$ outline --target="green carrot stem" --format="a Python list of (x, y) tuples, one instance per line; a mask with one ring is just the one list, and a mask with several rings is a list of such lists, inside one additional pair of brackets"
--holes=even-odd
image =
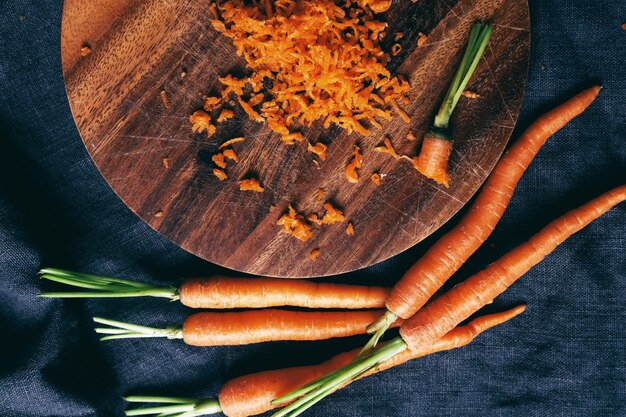
[(159, 287), (133, 281), (101, 276), (81, 273), (52, 268), (44, 268), (39, 273), (41, 278), (67, 285), (79, 288), (89, 289), (94, 291), (70, 292), (44, 292), (39, 296), (51, 298), (111, 298), (148, 296), (153, 297), (168, 298), (173, 301), (178, 300), (180, 297), (177, 289), (170, 287)]
[(373, 349), (377, 344), (381, 338), (394, 322), (397, 320), (398, 316), (387, 309), (386, 311), (378, 320), (371, 324), (367, 328), (367, 332), (372, 335), (371, 339), (367, 343), (360, 352), (359, 355), (360, 356)]
[(217, 399), (210, 399), (206, 400), (202, 399), (170, 397), (140, 396), (129, 396), (124, 399), (129, 402), (136, 402), (170, 404), (175, 405), (169, 405), (153, 407), (130, 409), (125, 412), (125, 416), (155, 415), (162, 417), (168, 416), (177, 417), (192, 417), (215, 414), (221, 412), (221, 408)]
[(182, 329), (177, 327), (155, 328), (117, 321), (98, 317), (94, 317), (93, 321), (99, 324), (103, 324), (109, 326), (108, 328), (95, 328), (96, 333), (109, 335), (99, 339), (102, 341), (118, 339), (139, 338), (155, 338), (159, 337), (171, 339), (183, 339), (183, 334)]
[[(402, 338), (398, 337), (380, 347), (375, 349), (365, 356), (359, 357), (352, 361), (348, 364), (334, 372), (332, 377), (328, 378), (321, 384), (297, 400), (272, 415), (272, 417), (279, 417), (286, 416), (293, 417), (298, 415), (345, 384), (389, 359), (407, 348), (406, 344)], [(285, 398), (293, 397), (291, 392), (274, 400), (272, 403), (280, 403), (285, 402)]]
[(493, 25), (485, 25), (478, 22), (473, 25), (470, 35), (470, 38), (463, 57), (434, 121), (434, 126), (446, 130), (448, 127), (450, 118), (460, 98), (476, 68), (482, 56), (493, 31)]
[(168, 397), (151, 396), (127, 396), (122, 399), (128, 402), (160, 403), (183, 404), (191, 404), (199, 402), (199, 399), (195, 398)]

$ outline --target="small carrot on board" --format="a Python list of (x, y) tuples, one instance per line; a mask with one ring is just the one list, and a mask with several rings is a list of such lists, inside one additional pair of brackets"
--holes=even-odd
[(367, 325), (381, 312), (376, 310), (366, 311), (307, 312), (272, 309), (262, 309), (239, 312), (203, 312), (190, 315), (184, 322), (182, 327), (153, 328), (95, 317), (94, 322), (110, 326), (105, 328), (96, 328), (96, 333), (107, 335), (100, 340), (156, 337), (172, 339), (182, 339), (186, 344), (194, 346), (209, 346), (242, 345), (281, 340), (294, 340), (301, 341), (326, 339), (351, 336), (365, 333)]
[(594, 101), (600, 90), (600, 86), (594, 86), (578, 94), (539, 118), (523, 133), (497, 163), (469, 211), (449, 232), (444, 235), (408, 270), (394, 287), (386, 302), (387, 312), (368, 328), (368, 333), (375, 333), (365, 350), (373, 347), (386, 330), (386, 323), (394, 322), (397, 317), (408, 318), (421, 308), (482, 244), (489, 236), (501, 218), (521, 177), (545, 142), (556, 132), (581, 113)]
[(47, 268), (40, 271), (41, 278), (89, 290), (81, 292), (45, 292), (40, 296), (55, 298), (85, 298), (132, 297), (147, 296), (168, 298), (173, 301), (180, 300), (185, 306), (193, 308), (227, 309), (244, 308), (259, 308), (285, 306), (312, 308), (361, 309), (382, 308), (389, 293), (389, 288), (327, 283), (317, 283), (309, 281), (253, 277), (255, 278), (238, 278), (219, 276), (208, 278), (194, 278), (185, 280), (179, 289), (171, 287), (158, 287), (132, 281), (80, 273), (51, 268)]
[(468, 279), (428, 304), (400, 326), (400, 336), (364, 355), (360, 355), (346, 365), (320, 378), (321, 382), (303, 387), (276, 400), (280, 403), (284, 397), (290, 397), (296, 393), (303, 396), (289, 406), (288, 412), (279, 412), (273, 416), (296, 416), (339, 388), (353, 380), (360, 375), (382, 365), (407, 349), (414, 352), (419, 351), (435, 343), (464, 320), (486, 305), (542, 260), (569, 237), (583, 228), (618, 204), (626, 200), (626, 185), (622, 185), (567, 213), (551, 223), (527, 241)]
[(449, 131), (450, 118), (460, 98), (476, 68), (482, 56), (493, 31), (493, 25), (484, 25), (479, 22), (473, 25), (464, 55), (441, 106), (434, 120), (433, 127), (425, 134), (419, 156), (413, 160), (415, 168), (425, 176), (446, 187), (449, 187), (448, 163), (453, 144), (453, 139)]
[[(131, 396), (124, 398), (130, 402), (158, 403), (171, 405), (126, 410), (126, 415), (152, 415), (170, 412), (189, 413), (194, 416), (222, 413), (229, 417), (248, 417), (266, 412), (279, 406), (273, 400), (305, 384), (317, 383), (316, 379), (345, 365), (358, 355), (359, 349), (339, 354), (322, 364), (259, 372), (235, 378), (223, 385), (219, 393), (218, 399), (183, 399), (164, 397)], [(455, 328), (434, 344), (418, 351), (406, 350), (380, 366), (359, 377), (364, 377), (426, 355), (467, 345), (483, 332), (505, 322), (522, 313), (525, 309), (524, 304), (507, 311), (479, 317), (462, 326)], [(283, 403), (290, 403), (298, 397), (286, 398)]]

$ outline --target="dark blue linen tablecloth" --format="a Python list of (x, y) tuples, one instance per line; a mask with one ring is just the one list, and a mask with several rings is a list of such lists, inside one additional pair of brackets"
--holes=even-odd
[[(45, 285), (35, 275), (41, 266), (55, 266), (158, 283), (175, 283), (178, 276), (214, 274), (218, 268), (191, 256), (151, 230), (115, 197), (88, 157), (73, 122), (64, 89), (60, 59), (61, 1), (0, 0), (0, 312), (2, 353), (0, 357), (0, 417), (122, 415), (122, 395), (132, 393), (212, 397), (228, 378), (259, 370), (315, 362), (363, 342), (363, 338), (311, 343), (274, 343), (246, 347), (190, 348), (178, 341), (142, 340), (99, 343), (89, 320), (95, 315), (151, 325), (178, 324), (190, 312), (183, 306), (157, 299), (65, 301), (35, 298)], [(499, 310), (524, 302), (529, 310), (508, 324), (489, 331), (465, 348), (428, 357), (353, 384), (310, 410), (307, 416), (626, 416), (626, 206), (621, 206), (572, 238), (486, 310)], [(485, 247), (455, 277), (457, 282), (520, 243), (555, 216), (626, 180), (626, 71), (626, 3), (622, 0), (532, 1), (532, 60), (525, 102), (518, 130), (560, 99), (598, 80), (605, 85), (598, 102), (548, 143), (523, 179), (505, 217)], [(435, 237), (385, 263), (335, 280), (391, 285)]]

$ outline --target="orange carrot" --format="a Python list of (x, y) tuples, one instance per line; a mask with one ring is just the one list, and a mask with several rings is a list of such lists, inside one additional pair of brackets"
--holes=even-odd
[(191, 279), (184, 282), (180, 289), (181, 302), (188, 307), (197, 308), (220, 308), (224, 309), (243, 308), (258, 308), (278, 306), (295, 306), (309, 308), (331, 308), (354, 309), (379, 308), (383, 307), (385, 299), (389, 292), (388, 288), (378, 287), (323, 283), (318, 283), (302, 280), (293, 280), (266, 278), (254, 278), (246, 279), (215, 276), (209, 279)]
[(292, 306), (308, 308), (365, 309), (384, 307), (389, 288), (326, 283), (318, 283), (302, 280), (292, 280), (256, 277), (252, 278), (238, 278), (219, 276), (208, 278), (195, 278), (184, 281), (179, 289), (168, 287), (157, 287), (132, 281), (92, 275), (50, 268), (40, 270), (41, 278), (73, 286), (93, 290), (82, 292), (51, 292), (40, 294), (45, 297), (68, 298), (107, 297), (127, 297), (148, 296), (168, 298), (172, 300), (180, 300), (182, 304), (192, 308), (226, 309), (245, 308), (259, 308), (283, 306)]
[(371, 333), (376, 333), (368, 347), (373, 346), (384, 332), (386, 323), (394, 322), (396, 317), (409, 318), (425, 304), (430, 298), (465, 262), (482, 244), (489, 236), (502, 216), (511, 199), (516, 186), (525, 171), (548, 138), (587, 108), (597, 96), (600, 90), (600, 86), (594, 86), (580, 93), (539, 118), (529, 127), (501, 158), (495, 167), (469, 211), (452, 230), (443, 236), (409, 269), (395, 286), (386, 302), (387, 312), (367, 330)]
[(345, 337), (365, 333), (366, 327), (381, 311), (306, 312), (272, 309), (262, 309), (239, 312), (203, 312), (190, 315), (184, 322), (182, 327), (152, 328), (95, 317), (94, 322), (110, 326), (105, 328), (96, 328), (97, 333), (106, 335), (101, 340), (129, 338), (161, 337), (172, 339), (182, 339), (188, 345), (201, 346), (241, 345), (281, 340), (320, 340), (339, 337)]
[[(218, 400), (185, 399), (162, 397), (125, 397), (128, 402), (159, 402), (173, 404), (165, 407), (180, 407), (178, 411), (192, 413), (197, 416), (221, 412), (229, 417), (246, 417), (266, 412), (279, 406), (271, 402), (276, 398), (304, 384), (310, 383), (321, 376), (335, 370), (348, 363), (359, 353), (358, 349), (342, 353), (321, 364), (259, 372), (235, 378), (224, 384), (219, 393)], [(431, 346), (418, 351), (406, 350), (389, 361), (361, 376), (364, 377), (420, 357), (433, 353), (452, 349), (467, 345), (483, 332), (495, 326), (505, 322), (520, 314), (526, 309), (522, 305), (510, 310), (477, 318), (466, 325), (457, 327)], [(128, 410), (126, 415), (157, 414), (167, 411), (176, 411), (159, 406), (150, 410), (142, 409)]]
[(419, 156), (413, 160), (415, 168), (423, 175), (446, 187), (449, 187), (448, 161), (453, 147), (453, 141), (444, 131), (431, 130), (425, 136), (423, 140), (421, 150)]
[(396, 338), (364, 355), (362, 354), (346, 365), (320, 378), (317, 384), (309, 384), (273, 401), (278, 403), (297, 394), (300, 398), (273, 416), (296, 416), (342, 386), (364, 373), (380, 366), (406, 350), (417, 352), (433, 344), (463, 321), (493, 300), (569, 237), (583, 228), (616, 205), (626, 200), (626, 184), (608, 192), (552, 222), (529, 240), (467, 280), (427, 305), (400, 326), (400, 337)]

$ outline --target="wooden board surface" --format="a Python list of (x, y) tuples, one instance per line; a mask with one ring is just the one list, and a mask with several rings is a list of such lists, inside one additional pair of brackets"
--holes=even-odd
[[(395, 118), (381, 130), (375, 130), (367, 137), (346, 134), (340, 127), (303, 129), (304, 138), (328, 144), (328, 159), (317, 166), (303, 144), (287, 147), (265, 125), (249, 121), (241, 111), (209, 141), (204, 134), (192, 134), (187, 116), (202, 106), (202, 95), (218, 90), (218, 78), (245, 65), (228, 39), (211, 28), (207, 11), (209, 0), (65, 0), (62, 29), (63, 69), (72, 112), (86, 147), (103, 176), (123, 201), (154, 229), (187, 250), (207, 260), (242, 272), (283, 277), (311, 277), (347, 272), (385, 260), (421, 241), (453, 216), (479, 188), (501, 154), (517, 121), (526, 80), (530, 46), (529, 17), (527, 0), (397, 0), (382, 18), (390, 24), (390, 33), (403, 31), (402, 51), (387, 67), (407, 77), (411, 84), (410, 125)], [(451, 159), (451, 186), (447, 189), (424, 178), (408, 164), (372, 150), (388, 134), (400, 154), (417, 155), (420, 142), (405, 140), (410, 128), (419, 139), (431, 122), (461, 56), (473, 20), (489, 19), (497, 28), (468, 89), (480, 93), (480, 99), (462, 99), (451, 123), (456, 141)], [(344, 232), (347, 223), (323, 227), (305, 244), (283, 233), (275, 223), (290, 203), (304, 213), (323, 213), (322, 203), (315, 200), (318, 188), (326, 189), (324, 198), (343, 210), (357, 232), (351, 237)], [(248, 139), (234, 147), (243, 161), (228, 170), (231, 181), (219, 182), (212, 174), (211, 156), (225, 139), (241, 135)], [(343, 172), (356, 142), (363, 148), (365, 162), (358, 185), (347, 183)], [(267, 189), (263, 194), (239, 192), (235, 180), (250, 174), (258, 175)], [(386, 175), (380, 188), (368, 179), (375, 170)], [(418, 32), (429, 34), (427, 44), (417, 48)], [(166, 90), (171, 105), (166, 109), (159, 95)], [(93, 53), (81, 58), (80, 47), (87, 44)], [(308, 259), (313, 248), (321, 249), (317, 261)]]

